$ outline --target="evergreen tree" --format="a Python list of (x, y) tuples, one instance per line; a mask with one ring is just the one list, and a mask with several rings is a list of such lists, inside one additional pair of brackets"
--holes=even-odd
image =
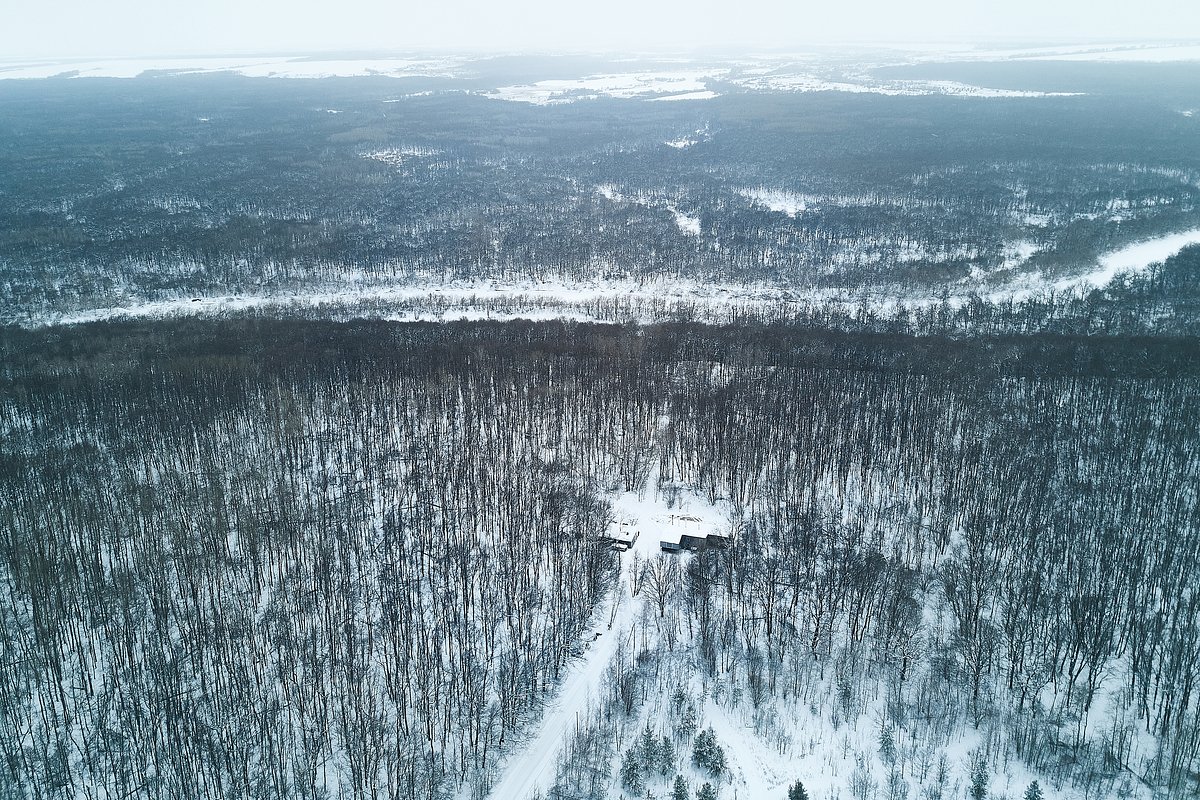
[(719, 776), (725, 772), (727, 764), (725, 754), (723, 749), (716, 741), (714, 736), (712, 740), (712, 757), (708, 768), (714, 776)]
[(625, 754), (622, 760), (620, 775), (622, 785), (631, 795), (640, 795), (645, 787), (643, 779), (641, 766), (635, 748), (631, 748)]
[(699, 768), (705, 768), (708, 763), (711, 756), (711, 743), (709, 737), (708, 731), (702, 731), (696, 736), (693, 746), (692, 760), (693, 764)]
[(717, 800), (717, 792), (711, 783), (705, 782), (697, 791), (696, 796), (696, 800)]
[(788, 789), (788, 796), (787, 800), (809, 800), (809, 796), (805, 788), (800, 780), (798, 780)]
[(689, 793), (687, 784), (682, 775), (676, 775), (670, 796), (670, 800), (689, 800)]
[(680, 737), (685, 740), (689, 740), (695, 735), (698, 725), (698, 720), (697, 711), (694, 704), (689, 702), (684, 709), (680, 720), (680, 724), (678, 730)]
[(660, 740), (657, 752), (657, 765), (659, 773), (664, 777), (670, 774), (675, 768), (675, 764), (677, 757), (675, 749), (671, 741), (668, 737), (664, 736)]
[(659, 764), (659, 746), (658, 739), (651, 727), (649, 722), (647, 722), (639, 738), (637, 746), (638, 754), (643, 772), (649, 773)]
[(722, 747), (717, 743), (715, 735), (711, 727), (697, 735), (694, 746), (692, 760), (696, 766), (706, 770), (715, 777), (720, 775), (726, 770), (726, 758)]
[(1034, 780), (1028, 787), (1024, 795), (1024, 800), (1043, 800), (1043, 794), (1038, 781)]
[(988, 792), (987, 790), (988, 778), (985, 763), (983, 758), (978, 758), (973, 768), (971, 778), (971, 785), (969, 791), (970, 800), (986, 800)]
[(895, 763), (897, 755), (896, 745), (892, 729), (889, 725), (884, 725), (879, 734), (879, 752), (881, 760), (885, 765), (890, 767)]

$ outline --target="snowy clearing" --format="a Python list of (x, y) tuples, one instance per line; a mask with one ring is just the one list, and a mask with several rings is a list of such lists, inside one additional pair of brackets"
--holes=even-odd
[(906, 80), (882, 81), (867, 75), (842, 76), (838, 79), (828, 79), (812, 73), (780, 72), (738, 79), (732, 82), (752, 91), (777, 91), (803, 93), (818, 92), (868, 93), (889, 96), (929, 96), (938, 95), (971, 98), (1034, 98), (1079, 96), (1079, 93), (1047, 92), (989, 88), (945, 80)]
[(675, 221), (681, 232), (686, 235), (699, 237), (701, 234), (701, 223), (699, 218), (685, 214), (677, 210), (673, 210)]
[(696, 100), (706, 100), (716, 98), (719, 94), (710, 90), (702, 90), (661, 97), (650, 98), (651, 101), (673, 101)]
[(762, 187), (751, 189), (739, 189), (739, 194), (756, 204), (765, 207), (770, 211), (783, 213), (792, 218), (805, 211), (812, 199), (810, 196), (799, 194), (781, 189), (771, 189)]
[(593, 75), (577, 79), (559, 79), (539, 81), (533, 84), (505, 86), (483, 95), (492, 99), (543, 105), (558, 104), (602, 97), (627, 99), (666, 96), (675, 99), (705, 99), (686, 97), (695, 94), (708, 94), (715, 97), (715, 93), (707, 92), (705, 79), (724, 74), (724, 70), (712, 72), (654, 72)]
[(430, 148), (405, 146), (384, 149), (363, 153), (362, 158), (378, 161), (398, 168), (412, 159), (436, 156), (441, 154), (440, 150)]
[(1200, 243), (1200, 228), (1166, 235), (1128, 246), (1104, 255), (1100, 259), (1096, 268), (1082, 275), (1057, 281), (1053, 286), (1056, 290), (1065, 290), (1105, 286), (1120, 274), (1142, 272), (1152, 264), (1161, 262), (1190, 245)]
[[(143, 319), (232, 314), (254, 310), (288, 311), (319, 310), (347, 316), (370, 316), (405, 319), (438, 320), (496, 318), (495, 313), (485, 308), (489, 302), (506, 301), (527, 308), (514, 316), (524, 317), (589, 319), (586, 315), (568, 314), (553, 306), (577, 306), (607, 300), (626, 300), (634, 303), (657, 301), (692, 306), (716, 315), (731, 309), (803, 301), (824, 302), (825, 293), (802, 293), (761, 284), (723, 284), (684, 280), (662, 279), (641, 281), (619, 280), (574, 283), (526, 281), (424, 282), (401, 285), (370, 285), (276, 294), (234, 295), (182, 298), (43, 315), (20, 321), (29, 326), (76, 324), (115, 319)], [(425, 303), (430, 310), (414, 317), (395, 317), (387, 303)], [(373, 314), (358, 306), (374, 302), (383, 306)], [(690, 217), (676, 224), (690, 225)], [(848, 297), (846, 303), (852, 305), (857, 301)]]

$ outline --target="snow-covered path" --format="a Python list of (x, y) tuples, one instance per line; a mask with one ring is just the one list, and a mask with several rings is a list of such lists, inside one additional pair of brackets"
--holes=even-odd
[[(501, 776), (489, 794), (496, 800), (525, 800), (538, 790), (545, 791), (554, 781), (556, 760), (560, 749), (571, 733), (578, 717), (587, 715), (600, 694), (601, 682), (605, 669), (615, 654), (619, 640), (630, 637), (641, 600), (629, 598), (628, 566), (623, 564), (621, 581), (598, 614), (594, 625), (587, 630), (601, 632), (600, 637), (590, 644), (583, 658), (572, 666), (561, 685), (557, 696), (546, 709), (538, 734), (509, 759)], [(608, 619), (614, 619), (611, 630), (606, 627)], [(617, 604), (614, 616), (613, 601)]]
[(561, 748), (573, 731), (577, 718), (584, 718), (593, 711), (602, 694), (605, 673), (622, 641), (633, 651), (636, 627), (642, 617), (643, 595), (632, 596), (634, 563), (643, 564), (661, 553), (660, 540), (668, 538), (679, 514), (688, 513), (698, 526), (722, 529), (728, 527), (728, 517), (725, 512), (688, 495), (677, 497), (673, 508), (657, 491), (659, 476), (656, 468), (649, 476), (643, 493), (627, 492), (612, 499), (615, 518), (641, 532), (631, 550), (620, 554), (621, 570), (618, 584), (607, 600), (601, 604), (584, 639), (590, 639), (597, 632), (601, 635), (589, 643), (583, 657), (570, 667), (554, 700), (548, 705), (536, 735), (510, 756), (489, 795), (492, 800), (526, 800), (535, 792), (548, 790), (554, 782), (556, 761)]
[[(346, 286), (317, 288), (280, 293), (186, 297), (157, 301), (136, 301), (131, 304), (13, 318), (9, 321), (29, 327), (83, 324), (112, 319), (155, 319), (236, 314), (257, 310), (265, 313), (318, 312), (334, 316), (363, 316), (402, 320), (433, 320), (531, 318), (591, 318), (585, 314), (561, 308), (618, 299), (640, 302), (663, 301), (697, 304), (714, 314), (742, 307), (775, 305), (783, 298), (800, 298), (799, 293), (766, 284), (711, 283), (683, 280), (600, 280), (580, 282), (519, 280), (430, 281), (398, 279), (398, 284), (347, 282)], [(505, 315), (486, 306), (497, 302), (516, 304), (519, 309)], [(427, 311), (408, 307), (409, 303), (427, 304)], [(805, 295), (816, 301), (820, 296), (815, 292)]]
[[(562, 746), (570, 735), (578, 718), (586, 717), (600, 697), (605, 670), (613, 658), (621, 641), (631, 643), (635, 626), (641, 615), (642, 596), (631, 596), (632, 577), (631, 572), (636, 552), (642, 561), (659, 551), (658, 537), (643, 524), (642, 533), (632, 549), (620, 555), (621, 563), (620, 579), (614, 591), (598, 610), (593, 623), (587, 630), (601, 635), (588, 645), (584, 656), (569, 668), (556, 696), (545, 712), (537, 735), (511, 756), (489, 796), (495, 800), (525, 800), (539, 790), (544, 792), (553, 784), (557, 757)], [(614, 500), (614, 509), (618, 519), (649, 523), (651, 513), (668, 511), (656, 494), (657, 474), (648, 479), (644, 500), (634, 493), (628, 493)]]

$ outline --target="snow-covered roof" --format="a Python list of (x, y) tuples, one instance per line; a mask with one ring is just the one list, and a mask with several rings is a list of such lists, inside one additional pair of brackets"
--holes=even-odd
[(666, 545), (679, 546), (684, 536), (694, 539), (705, 540), (711, 536), (727, 540), (729, 536), (716, 523), (688, 514), (670, 514), (654, 518), (658, 537), (661, 543)]

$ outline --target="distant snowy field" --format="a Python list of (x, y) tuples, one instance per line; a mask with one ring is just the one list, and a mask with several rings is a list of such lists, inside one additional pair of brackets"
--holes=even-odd
[(167, 74), (188, 75), (211, 73), (232, 73), (250, 77), (293, 78), (363, 77), (374, 76), (401, 77), (458, 77), (467, 59), (448, 58), (323, 59), (305, 56), (251, 57), (206, 57), (149, 59), (35, 60), (0, 62), (0, 79), (88, 78), (135, 78), (143, 76)]
[(1168, 235), (1127, 246), (1102, 256), (1095, 269), (1081, 276), (1058, 281), (1053, 285), (1056, 290), (1070, 290), (1078, 288), (1103, 287), (1110, 283), (1119, 275), (1144, 271), (1152, 264), (1161, 262), (1188, 246), (1200, 243), (1200, 228)]
[[(836, 92), (907, 96), (941, 95), (974, 98), (1025, 98), (1058, 96), (1062, 94), (979, 86), (944, 80), (883, 80), (870, 75), (871, 68), (928, 62), (1056, 60), (1107, 62), (1175, 62), (1200, 61), (1200, 44), (1147, 45), (1137, 44), (1084, 45), (997, 49), (951, 45), (925, 45), (831, 48), (813, 52), (757, 54), (737, 59), (694, 60), (645, 57), (638, 59), (643, 69), (607, 72), (471, 89), (491, 99), (542, 105), (552, 105), (605, 98), (695, 102), (714, 99), (729, 91), (758, 92)], [(152, 59), (80, 59), (0, 60), (0, 80), (160, 77), (170, 75), (229, 74), (260, 78), (316, 79), (339, 77), (445, 78), (482, 78), (488, 69), (483, 58), (461, 56), (414, 56), (364, 59), (295, 55), (265, 56), (176, 57)]]
[(1024, 58), (1031, 59), (1114, 62), (1136, 62), (1157, 63), (1183, 61), (1200, 61), (1200, 45), (1193, 44), (1184, 46), (1133, 46), (1113, 49), (1058, 53), (1050, 55), (1029, 55)]
[[(345, 285), (301, 292), (212, 296), (173, 299), (8, 320), (29, 327), (78, 324), (115, 319), (155, 319), (287, 312), (312, 313), (333, 319), (372, 318), (400, 321), (507, 320), (520, 319), (541, 320), (612, 321), (612, 309), (601, 309), (606, 304), (625, 303), (632, 312), (654, 309), (658, 315), (677, 313), (701, 320), (723, 322), (749, 311), (780, 310), (831, 307), (849, 311), (864, 307), (886, 316), (902, 305), (910, 309), (938, 305), (943, 299), (936, 294), (899, 296), (883, 290), (798, 290), (763, 284), (716, 283), (664, 278), (652, 280), (599, 280), (569, 284), (555, 281), (424, 281), (400, 285), (368, 282), (349, 274)], [(1079, 274), (1051, 281), (1036, 273), (982, 294), (989, 301), (1023, 300), (1049, 292), (1085, 292), (1105, 286), (1121, 275), (1138, 273), (1193, 244), (1200, 244), (1200, 228), (1146, 240), (1109, 253)], [(1024, 261), (1036, 250), (1029, 242), (1014, 242), (1010, 249), (1012, 262)], [(672, 209), (679, 227), (687, 234), (699, 235), (699, 221)], [(945, 299), (953, 308), (965, 303), (972, 293), (966, 289)], [(611, 200), (626, 199), (605, 185), (597, 192)], [(777, 200), (781, 211), (794, 207), (790, 198)], [(637, 315), (625, 321), (649, 323), (657, 319)]]
[(597, 75), (574, 79), (543, 80), (532, 84), (501, 87), (486, 95), (494, 99), (524, 102), (541, 105), (564, 103), (601, 97), (620, 98), (689, 99), (705, 99), (716, 95), (706, 88), (706, 80), (721, 75), (721, 72), (655, 72)]

